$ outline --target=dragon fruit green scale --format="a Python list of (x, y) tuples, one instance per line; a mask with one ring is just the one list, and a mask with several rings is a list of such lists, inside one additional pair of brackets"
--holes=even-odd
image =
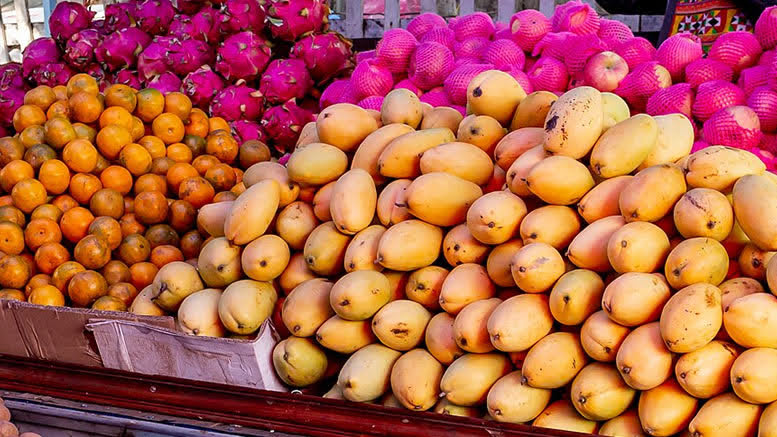
[(247, 31), (232, 35), (226, 39), (218, 49), (217, 61), (215, 69), (229, 81), (243, 80), (250, 81), (259, 77), (269, 63), (271, 56), (271, 50), (267, 41), (259, 35)]

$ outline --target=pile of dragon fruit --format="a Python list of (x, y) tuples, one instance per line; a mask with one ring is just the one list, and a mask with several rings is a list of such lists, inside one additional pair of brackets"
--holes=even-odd
[(350, 79), (335, 80), (321, 95), (320, 108), (339, 102), (350, 102), (369, 109), (379, 109), (384, 95), (395, 88), (407, 88), (418, 94), (421, 100), (435, 106), (452, 106), (465, 113), (467, 83), (480, 72), (495, 68), (511, 73), (527, 92), (543, 90), (560, 93), (577, 86), (587, 85), (618, 94), (626, 100), (634, 113), (644, 112), (654, 115), (683, 112), (692, 121), (697, 131), (696, 149), (712, 144), (752, 149), (773, 169), (777, 168), (777, 58), (777, 7), (767, 8), (756, 23), (754, 33), (741, 31), (722, 34), (705, 55), (700, 39), (688, 33), (671, 36), (657, 49), (646, 39), (636, 36), (622, 23), (600, 17), (592, 7), (580, 1), (571, 1), (558, 7), (550, 19), (535, 10), (523, 10), (513, 15), (509, 24), (496, 23), (485, 13), (475, 13), (446, 21), (440, 16), (428, 13), (417, 16), (404, 28), (387, 31), (374, 51), (357, 54), (357, 64)]
[(0, 136), (4, 135), (3, 128), (9, 130), (14, 111), (22, 103), (25, 90), (34, 85), (63, 85), (74, 73), (85, 72), (97, 78), (102, 85), (121, 83), (137, 88), (156, 88), (163, 92), (182, 91), (192, 99), (193, 104), (230, 122), (234, 133), (240, 140), (260, 139), (282, 151), (295, 144), (300, 129), (317, 113), (319, 92), (334, 79), (348, 73), (353, 66), (351, 43), (338, 34), (328, 31), (329, 8), (324, 0), (132, 0), (106, 6), (104, 20), (94, 20), (94, 13), (77, 2), (60, 2), (52, 13), (49, 24), (51, 37), (38, 38), (24, 50), (22, 64), (0, 65)]

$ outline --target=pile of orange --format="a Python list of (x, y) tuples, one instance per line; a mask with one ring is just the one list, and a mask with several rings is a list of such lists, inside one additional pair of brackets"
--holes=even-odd
[(95, 79), (83, 73), (73, 76), (65, 86), (40, 86), (29, 91), (12, 119), (18, 135), (0, 139), (0, 298), (22, 300), (37, 304), (126, 310), (140, 290), (150, 284), (159, 268), (173, 261), (194, 261), (207, 235), (196, 228), (197, 210), (208, 203), (232, 200), (245, 189), (240, 168), (271, 158), (265, 145), (254, 140), (239, 145), (230, 133), (228, 122), (218, 117), (210, 118), (181, 93), (162, 94), (154, 89), (135, 90), (125, 85), (111, 85), (101, 93)]

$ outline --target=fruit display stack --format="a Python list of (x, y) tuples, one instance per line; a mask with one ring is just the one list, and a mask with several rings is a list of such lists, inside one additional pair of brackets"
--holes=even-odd
[(716, 145), (690, 154), (694, 140), (692, 123), (683, 114), (632, 115), (621, 97), (584, 85), (560, 95), (539, 91), (527, 95), (510, 74), (491, 69), (474, 77), (466, 90), (468, 117), (449, 107), (431, 107), (406, 88), (390, 91), (378, 112), (344, 102), (327, 107), (304, 130), (287, 163), (259, 162), (247, 169), (242, 179), (247, 189), (234, 200), (203, 206), (196, 221), (209, 236), (198, 257), (197, 268), (183, 263), (165, 265), (150, 288), (143, 306), (177, 312), (191, 332), (246, 334), (271, 318), (283, 337), (272, 352), (275, 371), (288, 386), (345, 400), (606, 435), (629, 435), (774, 436), (777, 417), (777, 296), (777, 232), (772, 224), (777, 210), (777, 178), (749, 151)]
[(102, 89), (111, 84), (126, 84), (136, 89), (155, 88), (165, 93), (176, 91), (184, 92), (198, 108), (230, 122), (234, 136), (240, 141), (258, 139), (282, 151), (294, 145), (302, 125), (313, 119), (313, 113), (318, 111), (318, 90), (352, 67), (351, 43), (335, 32), (328, 31), (329, 8), (324, 0), (235, 0), (213, 1), (133, 0), (105, 6), (105, 20), (93, 20), (95, 14), (77, 2), (60, 2), (52, 13), (49, 23), (51, 36), (34, 40), (24, 51), (22, 64), (0, 65), (0, 129), (10, 130), (12, 116), (22, 101), (25, 90), (31, 85), (63, 86), (74, 73), (86, 72), (98, 80)]
[(739, 31), (722, 34), (705, 55), (699, 36), (685, 32), (668, 38), (657, 49), (645, 38), (635, 37), (625, 24), (599, 16), (589, 4), (575, 0), (558, 6), (550, 19), (535, 10), (523, 10), (512, 16), (509, 25), (494, 23), (488, 14), (482, 12), (451, 19), (447, 22), (437, 14), (425, 13), (414, 18), (405, 29), (393, 29), (387, 32), (374, 51), (358, 53), (356, 67), (351, 77), (333, 82), (321, 96), (321, 108), (336, 103), (353, 103), (365, 108), (380, 110), (382, 97), (395, 88), (408, 88), (432, 106), (451, 106), (465, 113), (466, 86), (474, 76), (487, 69), (499, 69), (512, 75), (526, 92), (545, 91), (557, 94), (582, 85), (592, 86), (603, 92), (613, 92), (626, 100), (634, 114), (644, 112), (654, 116), (680, 112), (693, 121), (697, 142), (694, 151), (712, 145), (725, 145), (754, 151), (772, 171), (776, 168), (777, 140), (777, 64), (775, 59), (777, 7), (767, 8), (756, 23), (754, 33)]
[(172, 262), (196, 259), (205, 238), (196, 228), (197, 210), (210, 203), (234, 199), (242, 190), (242, 168), (270, 158), (269, 148), (256, 140), (237, 145), (224, 118), (210, 118), (179, 91), (163, 95), (153, 88), (137, 92), (125, 84), (111, 85), (101, 94), (96, 80), (85, 74), (75, 74), (65, 86), (50, 87), (42, 85), (30, 90), (12, 119), (19, 136), (0, 138), (0, 191), (0, 297), (44, 305), (81, 307), (120, 311), (130, 308), (139, 292), (152, 282), (159, 269)]

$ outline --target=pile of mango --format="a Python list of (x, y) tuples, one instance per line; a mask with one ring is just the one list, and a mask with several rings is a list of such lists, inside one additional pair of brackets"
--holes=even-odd
[[(777, 434), (777, 296), (777, 235), (777, 180), (749, 151), (713, 146), (690, 155), (694, 129), (683, 115), (633, 115), (620, 97), (588, 87), (575, 88), (559, 97), (543, 91), (527, 95), (509, 74), (491, 70), (476, 77), (468, 86), (468, 117), (451, 108), (431, 108), (406, 89), (392, 90), (379, 113), (348, 104), (331, 105), (306, 127), (287, 164), (257, 162), (242, 175), (246, 190), (235, 199), (201, 207), (197, 227), (209, 236), (194, 267), (181, 262), (165, 266), (149, 289), (143, 306), (179, 312), (179, 320), (188, 331), (202, 335), (249, 335), (270, 317), (283, 337), (273, 352), (274, 370), (287, 385), (332, 398), (590, 433), (619, 435), (772, 436)], [(166, 268), (181, 270), (160, 279)]]

